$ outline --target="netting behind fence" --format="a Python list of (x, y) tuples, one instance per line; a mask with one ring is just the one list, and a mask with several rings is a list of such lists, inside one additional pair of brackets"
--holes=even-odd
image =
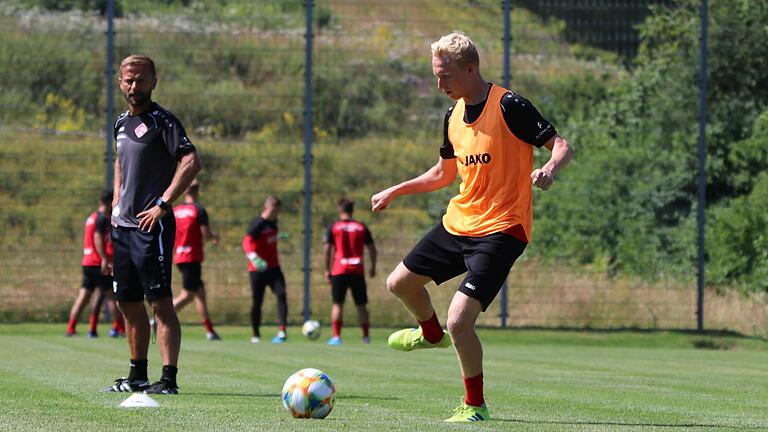
[[(437, 90), (430, 63), (429, 43), (454, 30), (466, 31), (479, 47), (483, 78), (502, 85), (504, 78), (504, 28), (503, 1), (434, 1), (324, 0), (313, 3), (313, 63), (305, 64), (305, 4), (297, 1), (265, 1), (231, 8), (189, 7), (115, 19), (115, 59), (140, 51), (156, 60), (160, 79), (153, 98), (179, 117), (202, 155), (201, 199), (222, 239), (219, 247), (207, 246), (203, 274), (215, 321), (246, 322), (251, 299), (240, 240), (268, 194), (279, 195), (285, 207), (279, 225), (290, 236), (280, 242), (281, 263), (287, 278), (290, 320), (300, 322), (303, 302), (304, 110), (304, 72), (311, 66), (313, 81), (313, 135), (311, 308), (314, 317), (329, 317), (330, 289), (323, 277), (322, 242), (326, 228), (336, 217), (335, 202), (345, 195), (357, 201), (356, 217), (369, 225), (379, 248), (379, 274), (368, 282), (372, 323), (386, 325), (410, 321), (405, 311), (383, 286), (386, 275), (438, 219), (459, 184), (428, 195), (399, 198), (386, 212), (374, 215), (369, 210), (370, 194), (425, 171), (438, 160), (443, 116), (452, 102)], [(648, 158), (659, 150), (646, 143), (687, 143), (697, 126), (686, 117), (671, 120), (660, 132), (652, 124), (620, 125), (611, 117), (629, 109), (620, 103), (610, 107), (611, 88), (622, 85), (636, 71), (640, 24), (652, 12), (650, 5), (670, 2), (634, 1), (512, 1), (509, 32), (510, 88), (530, 99), (577, 151), (573, 166), (561, 175), (552, 191), (534, 193), (536, 230), (533, 243), (509, 277), (509, 324), (519, 326), (695, 328), (695, 226), (688, 221), (695, 205), (675, 192), (695, 184), (694, 170), (665, 187)], [(0, 240), (0, 316), (9, 319), (63, 319), (80, 283), (80, 256), (84, 218), (94, 210), (104, 180), (105, 18), (91, 13), (34, 11), (5, 5), (0, 16), (6, 65), (0, 75), (3, 128), (0, 132), (0, 212), (4, 234)], [(737, 297), (708, 297), (709, 326), (734, 328), (765, 327), (765, 310)], [(458, 281), (431, 288), (438, 310), (445, 311)], [(669, 101), (695, 113), (695, 84)], [(485, 325), (499, 325), (499, 300), (481, 320)], [(263, 316), (273, 318), (274, 300), (267, 294)], [(695, 165), (695, 151), (671, 162)], [(643, 106), (651, 120), (657, 100), (649, 98)], [(687, 58), (669, 67), (696, 70)], [(544, 164), (550, 153), (539, 148), (535, 164)], [(192, 309), (181, 318), (196, 321)], [(729, 311), (750, 310), (737, 318)], [(118, 92), (117, 111), (125, 109)], [(180, 289), (180, 276), (175, 274), (175, 289)], [(663, 93), (666, 83), (654, 82)], [(660, 234), (648, 238), (649, 228)]]

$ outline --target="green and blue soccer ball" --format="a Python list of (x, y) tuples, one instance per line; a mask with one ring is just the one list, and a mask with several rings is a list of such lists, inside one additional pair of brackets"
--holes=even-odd
[(335, 387), (328, 375), (316, 369), (310, 368), (305, 368), (291, 375), (284, 384), (282, 391), (282, 402), (285, 409), (295, 418), (308, 418), (321, 419), (326, 417), (331, 411), (333, 407), (335, 394)]

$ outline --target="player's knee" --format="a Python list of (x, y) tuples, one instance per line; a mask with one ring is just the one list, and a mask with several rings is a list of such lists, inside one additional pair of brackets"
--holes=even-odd
[(390, 293), (396, 296), (403, 293), (403, 280), (393, 273), (391, 273), (386, 280), (386, 287)]
[(165, 319), (171, 315), (175, 316), (175, 309), (173, 306), (172, 300), (169, 298), (166, 298), (151, 302), (151, 306), (155, 315), (161, 319)]
[(463, 336), (467, 334), (473, 330), (473, 324), (464, 319), (459, 315), (451, 316), (450, 314), (446, 321), (446, 325), (449, 333), (454, 340)]

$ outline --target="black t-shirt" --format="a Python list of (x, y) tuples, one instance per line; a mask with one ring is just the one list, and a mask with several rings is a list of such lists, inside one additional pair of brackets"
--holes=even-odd
[(148, 111), (134, 117), (127, 112), (121, 115), (115, 123), (114, 130), (117, 154), (121, 171), (121, 187), (118, 204), (113, 210), (113, 220), (117, 226), (136, 227), (138, 223), (137, 214), (153, 206), (156, 199), (162, 195), (171, 183), (179, 161), (183, 155), (194, 152), (195, 148), (188, 138), (181, 123), (174, 115), (154, 102)]
[(272, 228), (272, 230), (277, 231), (278, 227), (277, 225), (277, 221), (267, 220), (258, 215), (251, 223), (248, 229), (247, 234), (251, 236), (255, 240), (257, 240), (262, 232), (268, 228)]
[[(510, 132), (522, 141), (537, 147), (541, 147), (557, 133), (553, 125), (543, 117), (530, 101), (513, 92), (509, 91), (501, 98), (500, 104), (506, 124)], [(455, 158), (453, 146), (448, 137), (448, 131), (449, 121), (455, 104), (447, 110), (444, 121), (444, 139), (440, 151), (440, 156), (444, 159)], [(487, 95), (485, 100), (478, 104), (465, 106), (464, 122), (468, 124), (474, 122), (482, 113), (487, 101)], [(490, 94), (490, 85), (488, 90)]]

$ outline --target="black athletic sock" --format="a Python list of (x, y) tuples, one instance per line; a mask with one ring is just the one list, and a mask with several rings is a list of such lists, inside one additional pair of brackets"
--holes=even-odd
[(147, 359), (130, 359), (130, 369), (128, 379), (132, 381), (147, 381), (148, 379), (147, 371), (148, 361)]
[(178, 370), (176, 366), (168, 365), (164, 365), (162, 369), (161, 380), (164, 380), (174, 384), (176, 383), (176, 378)]

